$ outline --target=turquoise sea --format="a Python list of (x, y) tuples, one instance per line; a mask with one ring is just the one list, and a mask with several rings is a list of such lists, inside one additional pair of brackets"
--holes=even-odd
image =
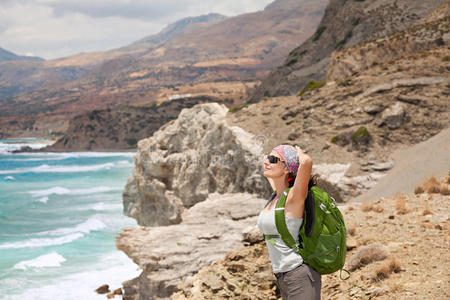
[(36, 149), (43, 146), (49, 141), (29, 138), (31, 139), (20, 139), (0, 140), (0, 299), (53, 299), (106, 299), (105, 295), (98, 295), (93, 291), (102, 284), (109, 284), (112, 289), (121, 288), (121, 282), (134, 278), (140, 273), (137, 266), (122, 252), (115, 248), (115, 236), (123, 227), (137, 227), (135, 220), (124, 216), (122, 212), (122, 191), (132, 170), (134, 153), (128, 152), (111, 153), (107, 152), (33, 153), (13, 154), (9, 152), (26, 144)]

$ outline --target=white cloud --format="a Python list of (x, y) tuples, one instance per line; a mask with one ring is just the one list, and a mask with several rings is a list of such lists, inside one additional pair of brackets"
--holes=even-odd
[(49, 59), (66, 56), (82, 52), (105, 50), (123, 46), (159, 31), (166, 25), (187, 16), (196, 16), (213, 12), (230, 16), (262, 9), (272, 0), (231, 0), (225, 1), (211, 0), (59, 0), (0, 0), (0, 46), (19, 55), (30, 53)]

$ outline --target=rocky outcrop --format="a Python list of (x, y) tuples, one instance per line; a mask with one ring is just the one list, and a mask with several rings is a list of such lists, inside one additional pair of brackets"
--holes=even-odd
[(137, 154), (135, 156), (135, 167), (123, 193), (124, 210), (125, 214), (136, 219), (140, 225), (151, 226), (176, 224), (180, 222), (183, 209), (191, 207), (195, 204), (206, 199), (209, 194), (214, 192), (225, 193), (247, 192), (265, 196), (269, 193), (269, 186), (262, 174), (262, 144), (266, 140), (260, 140), (240, 128), (227, 125), (225, 118), (228, 110), (225, 106), (214, 103), (195, 106), (182, 111), (177, 119), (165, 125), (150, 138), (139, 141)]
[[(325, 80), (331, 54), (336, 50), (344, 49), (361, 43), (365, 41), (375, 40), (398, 31), (404, 30), (412, 26), (421, 18), (425, 16), (447, 1), (443, 0), (433, 0), (417, 1), (403, 0), (391, 1), (385, 0), (363, 1), (331, 0), (326, 8), (325, 13), (315, 33), (311, 37), (298, 47), (291, 51), (285, 60), (284, 64), (273, 70), (254, 91), (249, 102), (253, 103), (259, 101), (264, 97), (283, 96), (297, 94), (309, 80)], [(405, 44), (396, 42), (392, 44), (403, 48)], [(368, 56), (364, 52), (359, 55), (364, 59)], [(383, 52), (389, 50), (383, 48), (379, 52), (381, 56)], [(413, 52), (421, 48), (413, 47)], [(430, 37), (431, 44), (435, 41)], [(353, 64), (357, 66), (358, 61)]]
[(244, 229), (256, 223), (257, 215), (264, 205), (266, 200), (247, 193), (223, 194), (211, 193), (205, 201), (196, 204), (182, 213), (182, 223), (178, 225), (155, 227), (128, 228), (120, 233), (116, 241), (117, 247), (128, 255), (143, 271), (139, 277), (124, 283), (124, 299), (131, 300), (144, 300), (164, 298), (169, 296), (178, 290), (178, 285), (185, 282), (201, 268), (223, 258), (228, 251), (240, 247)]

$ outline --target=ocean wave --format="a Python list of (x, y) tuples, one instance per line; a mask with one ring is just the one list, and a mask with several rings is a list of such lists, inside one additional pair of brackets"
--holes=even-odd
[(42, 190), (36, 190), (28, 192), (29, 193), (34, 197), (44, 196), (48, 196), (53, 194), (60, 195), (68, 194), (75, 195), (86, 195), (106, 192), (113, 191), (118, 191), (122, 189), (118, 188), (115, 188), (104, 186), (95, 187), (83, 189), (76, 189), (72, 190), (62, 187), (56, 186), (58, 187), (53, 187), (48, 189)]
[(38, 268), (47, 267), (60, 267), (62, 262), (65, 262), (66, 260), (64, 257), (55, 252), (51, 252), (51, 253), (43, 255), (31, 260), (23, 261), (20, 262), (15, 265), (14, 265), (13, 269), (18, 269), (25, 270), (32, 267)]
[(0, 170), (0, 174), (6, 174), (25, 173), (29, 172), (36, 173), (63, 173), (82, 172), (97, 171), (103, 169), (109, 169), (114, 167), (114, 163), (107, 163), (103, 164), (92, 165), (82, 166), (52, 166), (45, 164), (36, 167), (28, 168), (24, 168), (8, 170)]
[(8, 176), (4, 177), (5, 180), (9, 181), (16, 180), (13, 176)]
[(101, 221), (94, 216), (93, 216), (88, 219), (88, 220), (73, 227), (58, 228), (58, 229), (47, 231), (37, 233), (34, 235), (43, 236), (55, 236), (66, 235), (76, 233), (81, 233), (88, 234), (92, 231), (95, 231), (100, 230), (106, 227), (106, 225)]
[(24, 241), (0, 244), (0, 249), (12, 249), (27, 248), (44, 247), (48, 246), (59, 245), (69, 243), (80, 238), (84, 236), (82, 233), (75, 233), (69, 235), (56, 238), (35, 238)]
[(118, 210), (123, 208), (122, 204), (106, 204), (102, 202), (98, 203), (97, 203), (87, 209), (91, 209), (97, 211), (114, 210)]

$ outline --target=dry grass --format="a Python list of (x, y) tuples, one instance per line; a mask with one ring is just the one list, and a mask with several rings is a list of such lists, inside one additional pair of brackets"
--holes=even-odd
[(432, 176), (423, 182), (422, 186), (423, 186), (425, 191), (428, 193), (439, 193), (440, 191), (440, 183), (437, 178), (436, 176)]
[(433, 214), (433, 210), (432, 212), (427, 202), (425, 205), (425, 207), (422, 213), (423, 216), (427, 215), (431, 215)]
[(440, 188), (440, 193), (443, 195), (449, 195), (450, 193), (449, 185), (445, 183), (441, 183)]
[(406, 214), (410, 211), (406, 208), (406, 196), (403, 194), (397, 194), (394, 198), (396, 205), (397, 214), (404, 215), (402, 214)]
[(396, 293), (402, 292), (405, 291), (405, 286), (401, 283), (395, 283), (391, 286), (390, 290), (391, 292)]
[(414, 189), (414, 193), (417, 194), (421, 194), (425, 192), (430, 193), (440, 193), (443, 195), (449, 195), (450, 193), (449, 183), (450, 179), (450, 175), (446, 175), (441, 183), (439, 181), (436, 176), (432, 176), (424, 181), (423, 183), (419, 185)]
[(360, 206), (361, 211), (366, 212), (368, 212), (372, 210), (374, 205), (372, 202), (369, 202), (363, 201), (361, 205)]
[(373, 206), (372, 210), (375, 212), (380, 213), (384, 212), (384, 208), (380, 206)]
[(417, 194), (421, 194), (425, 192), (425, 191), (422, 185), (417, 186), (414, 190), (414, 192), (417, 196)]
[(394, 258), (390, 258), (392, 259), (388, 262), (381, 265), (377, 270), (376, 268), (375, 274), (374, 281), (379, 281), (384, 279), (389, 278), (390, 274), (395, 273), (397, 273), (401, 271), (401, 266), (399, 262)]

